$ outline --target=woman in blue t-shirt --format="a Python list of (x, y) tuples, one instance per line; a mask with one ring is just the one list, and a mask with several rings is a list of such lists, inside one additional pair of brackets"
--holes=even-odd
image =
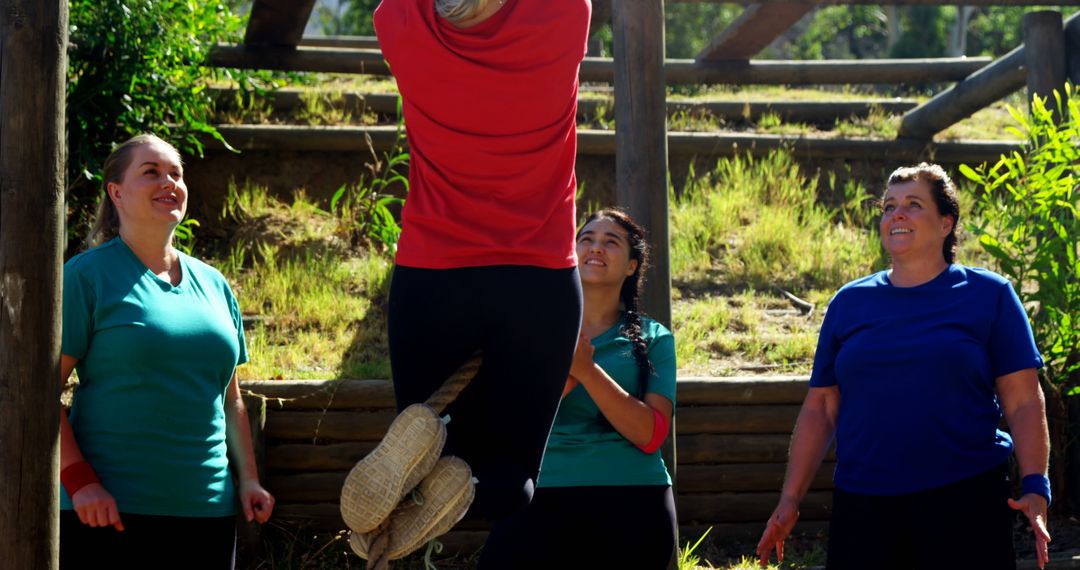
[[(795, 427), (783, 492), (756, 551), (764, 566), (774, 548), (782, 559), (784, 541), (798, 518), (798, 507), (834, 436), (837, 460), (827, 559), (828, 569), (870, 568), (883, 569), (946, 568), (1014, 569), (1011, 508), (1024, 514), (1033, 528), (1039, 565), (1047, 561), (1046, 511), (1051, 497), (1047, 473), (1049, 448), (1043, 395), (1036, 374), (1042, 363), (1025, 312), (1010, 282), (995, 273), (954, 263), (959, 208), (954, 184), (940, 166), (924, 163), (892, 172), (881, 202), (880, 237), (891, 260), (891, 269), (851, 282), (840, 289), (831, 301), (821, 329), (809, 390)], [(1023, 487), (1022, 498), (1013, 501), (1006, 478), (1013, 441)], [(1003, 413), (1012, 436), (997, 428)]]
[(668, 329), (640, 313), (639, 297), (648, 256), (645, 231), (626, 214), (618, 210), (602, 210), (591, 215), (577, 235), (576, 252), (584, 300), (582, 332), (543, 459), (537, 489), (530, 505), (506, 525), (495, 530), (499, 540), (489, 540), (481, 556), (481, 566), (496, 568), (612, 568), (665, 569), (675, 550), (676, 517), (671, 482), (659, 449), (668, 434), (675, 398), (675, 344)]
[[(267, 521), (274, 499), (259, 483), (247, 417), (234, 368), (247, 360), (239, 308), (221, 273), (172, 247), (174, 231), (186, 213), (187, 195), (180, 155), (173, 146), (152, 135), (139, 135), (120, 145), (106, 160), (103, 170), (106, 192), (88, 243), (96, 246), (70, 259), (64, 266), (61, 378), (65, 381), (76, 368), (79, 378), (70, 413), (61, 412), (61, 519), (60, 558), (61, 568), (230, 568), (234, 565), (236, 502), (248, 520)], [(183, 538), (182, 548), (161, 548), (172, 538)]]

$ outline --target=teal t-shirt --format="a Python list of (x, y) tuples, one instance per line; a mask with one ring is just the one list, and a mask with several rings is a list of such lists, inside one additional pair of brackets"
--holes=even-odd
[[(154, 275), (119, 237), (70, 259), (64, 267), (62, 354), (76, 358), (80, 383), (75, 392), (69, 418), (81, 451), (124, 513), (200, 517), (228, 516), (235, 513), (235, 492), (227, 461), (224, 395), (236, 366), (247, 360), (239, 306), (222, 274), (206, 264), (180, 252), (181, 281), (176, 287)], [(61, 509), (73, 509), (69, 496), (61, 487)]]
[[(562, 400), (547, 445), (538, 482), (538, 487), (659, 485), (670, 485), (671, 481), (659, 450), (651, 454), (644, 453), (611, 426), (583, 386), (578, 385)], [(594, 347), (594, 361), (629, 394), (639, 395), (638, 368), (632, 353), (632, 342), (620, 333), (621, 322), (590, 341)], [(660, 394), (675, 403), (676, 383), (676, 363), (674, 337), (664, 326), (643, 316), (642, 321), (643, 336), (648, 346), (648, 356), (656, 371), (648, 379), (646, 392)]]

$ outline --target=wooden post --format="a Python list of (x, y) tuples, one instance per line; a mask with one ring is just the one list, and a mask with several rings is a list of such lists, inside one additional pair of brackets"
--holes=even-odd
[(630, 214), (649, 230), (653, 261), (651, 269), (646, 275), (644, 309), (651, 317), (669, 327), (671, 322), (670, 277), (668, 242), (666, 99), (664, 71), (664, 13), (662, 0), (615, 0), (613, 8), (613, 47), (615, 63), (616, 199), (619, 205), (627, 208)]
[[(1047, 106), (1054, 109), (1056, 105), (1053, 95), (1055, 89), (1064, 97), (1063, 89), (1066, 77), (1065, 40), (1061, 13), (1056, 11), (1040, 11), (1024, 14), (1024, 32), (1026, 53), (1025, 62), (1027, 73), (1028, 98), (1030, 102), (1036, 95), (1047, 99)], [(1056, 114), (1056, 120), (1060, 121), (1061, 117)]]
[[(643, 301), (645, 312), (666, 326), (671, 328), (671, 293), (668, 216), (668, 168), (667, 159), (664, 12), (663, 0), (614, 0), (613, 5), (613, 39), (616, 139), (616, 201), (649, 230), (652, 262), (646, 274), (646, 284)], [(675, 421), (673, 417), (670, 434), (661, 451), (674, 484), (676, 477)], [(674, 556), (669, 567), (674, 568), (676, 561)]]
[(1070, 17), (1065, 24), (1065, 37), (1067, 76), (1074, 86), (1080, 85), (1080, 18)]
[(25, 570), (58, 568), (59, 447), (61, 262), (64, 238), (65, 139), (64, 135), (68, 24), (66, 0), (4, 0), (0, 18), (0, 244), (0, 466), (0, 566)]

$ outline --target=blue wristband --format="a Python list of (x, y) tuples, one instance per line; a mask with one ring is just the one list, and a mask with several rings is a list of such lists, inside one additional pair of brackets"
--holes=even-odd
[(1036, 494), (1045, 498), (1047, 502), (1048, 507), (1051, 502), (1051, 489), (1049, 480), (1047, 476), (1042, 474), (1030, 474), (1023, 477), (1022, 482), (1022, 494)]

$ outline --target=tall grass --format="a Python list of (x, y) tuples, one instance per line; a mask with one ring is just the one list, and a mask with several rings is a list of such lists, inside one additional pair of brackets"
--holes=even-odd
[(778, 151), (757, 159), (738, 156), (720, 160), (712, 171), (700, 176), (693, 173), (682, 194), (672, 197), (671, 220), (671, 269), (674, 276), (708, 275), (719, 284), (760, 289), (778, 286), (790, 289), (834, 288), (858, 276), (866, 274), (884, 265), (880, 245), (873, 229), (852, 224), (842, 211), (821, 205), (816, 194), (817, 182), (804, 175), (790, 153)]

